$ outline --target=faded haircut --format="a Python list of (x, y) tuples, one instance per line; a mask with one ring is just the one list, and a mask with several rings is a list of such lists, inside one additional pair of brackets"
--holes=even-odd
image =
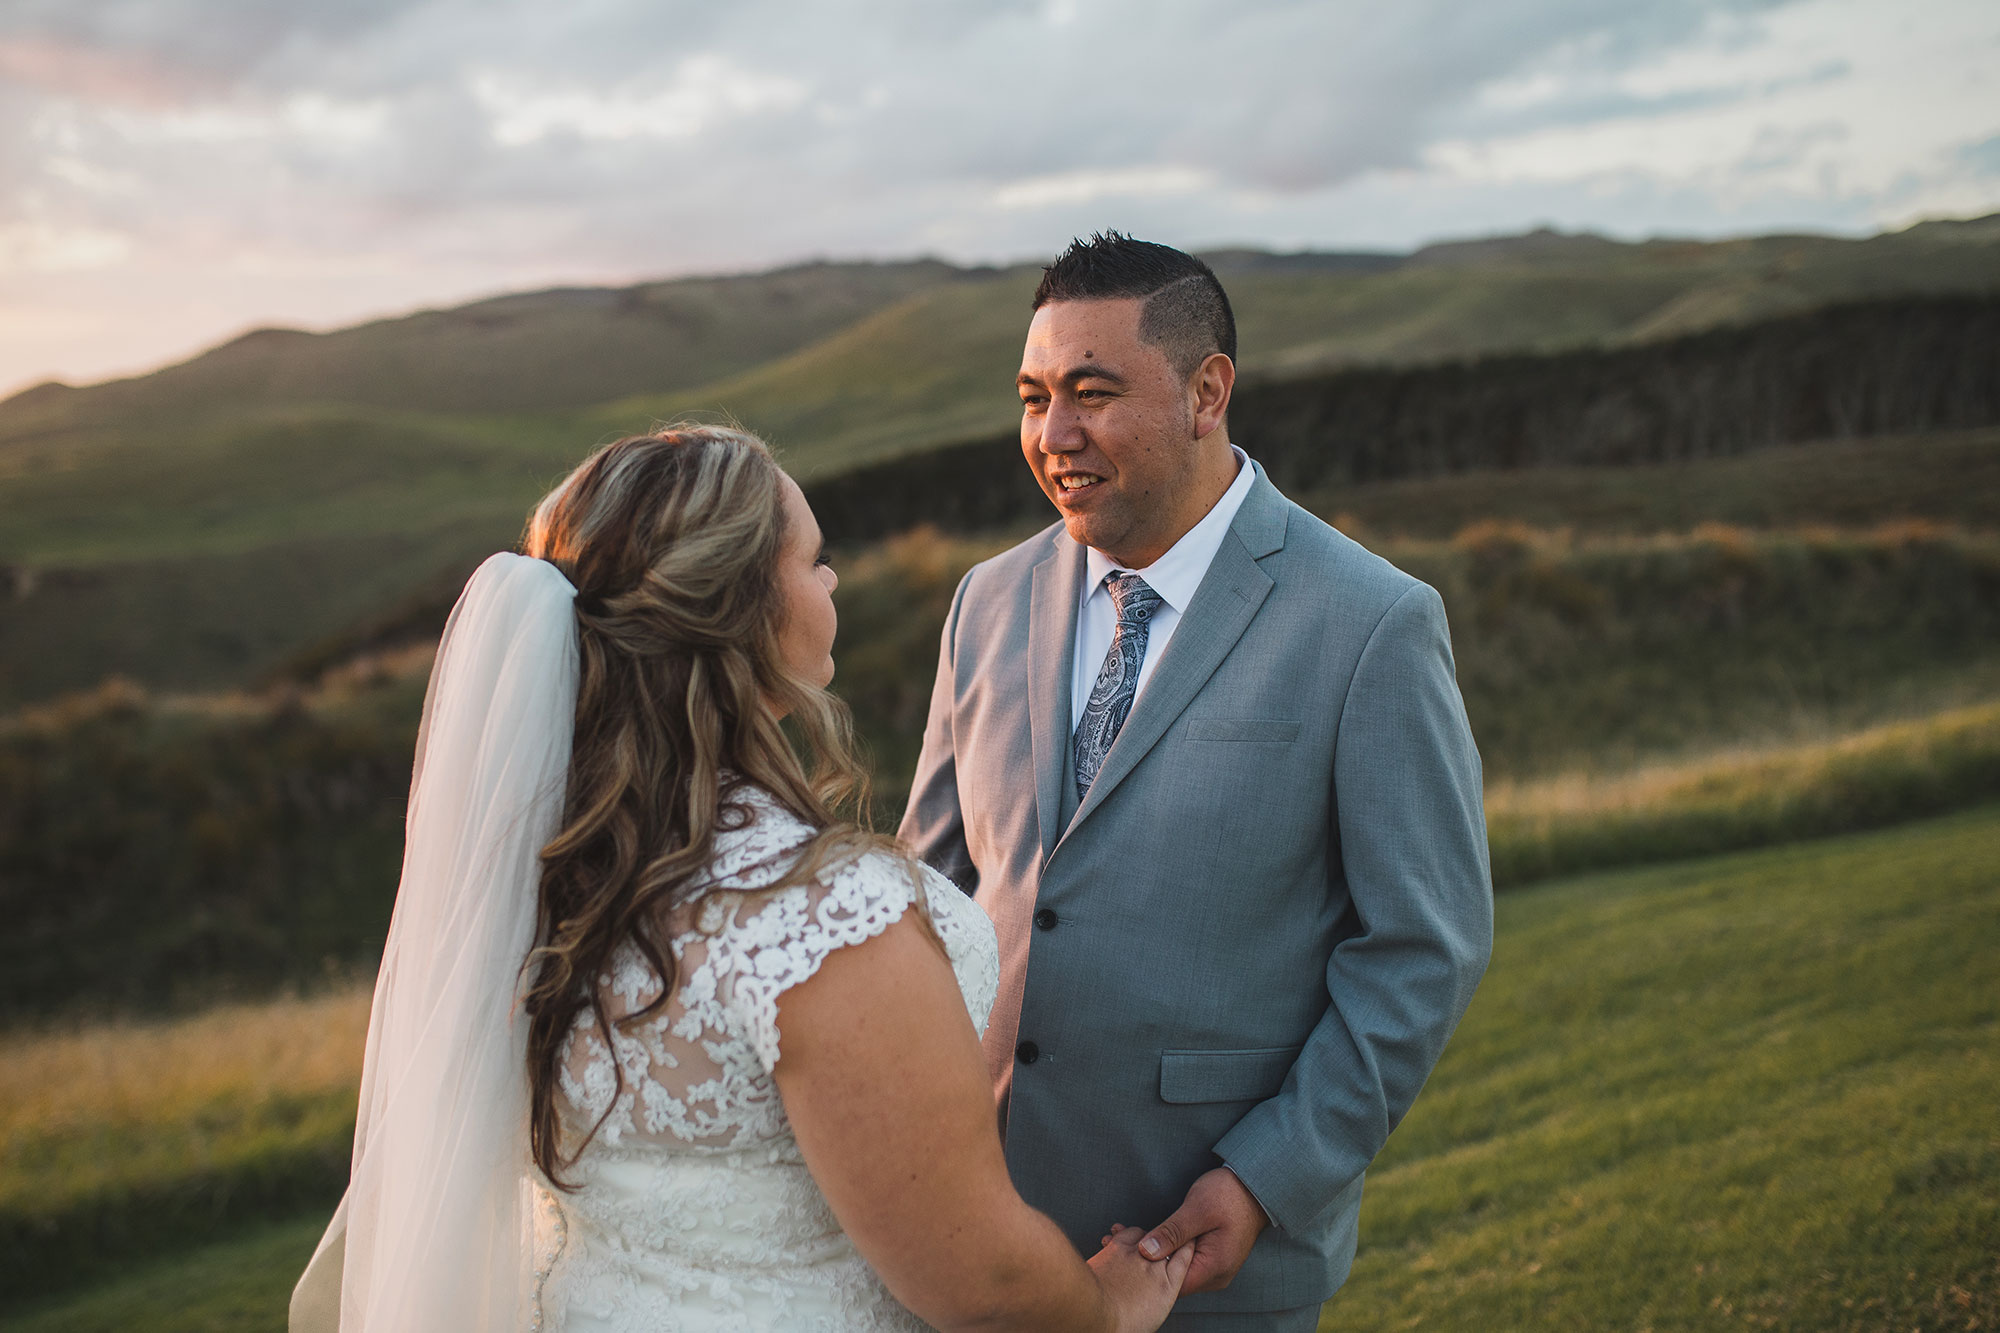
[(1207, 356), (1218, 352), (1236, 359), (1236, 334), (1233, 311), (1221, 285), (1205, 261), (1168, 246), (1136, 239), (1113, 230), (1076, 240), (1046, 269), (1032, 301), (1035, 310), (1051, 302), (1142, 298), (1139, 334), (1144, 341), (1160, 347), (1183, 379), (1191, 376)]

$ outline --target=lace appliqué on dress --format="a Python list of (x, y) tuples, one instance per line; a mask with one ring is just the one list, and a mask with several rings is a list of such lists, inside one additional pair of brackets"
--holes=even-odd
[(958, 978), (975, 1030), (983, 1027), (998, 987), (998, 952), (984, 914), (938, 874), (879, 852), (859, 856), (812, 883), (768, 890), (793, 864), (812, 831), (763, 793), (749, 792), (752, 822), (718, 835), (710, 891), (693, 922), (668, 940), (678, 971), (676, 994), (656, 1014), (621, 1031), (615, 1020), (641, 1009), (660, 992), (659, 979), (636, 948), (620, 949), (600, 983), (614, 1029), (607, 1035), (586, 1014), (571, 1033), (560, 1073), (559, 1104), (572, 1143), (603, 1121), (569, 1173), (578, 1191), (548, 1197), (556, 1215), (541, 1263), (545, 1328), (573, 1333), (650, 1328), (908, 1330), (922, 1327), (888, 1295), (842, 1233), (800, 1158), (771, 1075), (779, 1057), (778, 1005), (781, 994), (812, 976), (834, 950), (870, 940), (903, 916), (919, 891)]

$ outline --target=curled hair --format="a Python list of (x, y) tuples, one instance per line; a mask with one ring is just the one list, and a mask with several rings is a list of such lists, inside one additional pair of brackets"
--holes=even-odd
[(742, 827), (753, 817), (741, 791), (758, 787), (818, 832), (777, 887), (802, 882), (871, 847), (890, 845), (834, 813), (841, 808), (865, 809), (866, 778), (844, 704), (786, 667), (780, 647), (784, 608), (776, 573), (786, 534), (782, 472), (764, 444), (746, 432), (688, 425), (620, 440), (597, 451), (539, 503), (528, 524), (523, 551), (556, 564), (577, 588), (580, 671), (573, 744), (561, 830), (542, 850), (536, 948), (526, 962), (531, 1154), (553, 1184), (583, 1145), (564, 1155), (556, 1102), (560, 1062), (571, 1027), (587, 1010), (607, 1039), (611, 1028), (598, 984), (618, 946), (634, 943), (664, 984), (657, 998), (618, 1023), (634, 1024), (664, 1006), (677, 988), (667, 918), (701, 894), (717, 831)]
[(1050, 302), (1141, 298), (1139, 334), (1143, 341), (1161, 348), (1182, 378), (1189, 378), (1207, 357), (1219, 351), (1234, 361), (1237, 354), (1236, 327), (1228, 298), (1210, 266), (1199, 258), (1165, 245), (1139, 240), (1114, 230), (1076, 239), (1046, 270), (1032, 301), (1035, 310)]

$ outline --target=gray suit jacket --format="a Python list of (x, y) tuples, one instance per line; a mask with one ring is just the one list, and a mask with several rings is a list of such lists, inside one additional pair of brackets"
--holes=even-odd
[(1343, 1282), (1354, 1254), (1363, 1172), (1414, 1099), (1468, 1003), (1489, 955), (1492, 917), (1479, 762), (1457, 688), (1441, 598), (1283, 498), (1261, 472), (1089, 792), (1079, 805), (1070, 773), (1071, 660), (1085, 552), (1058, 524), (967, 573), (947, 620), (924, 745), (901, 835), (918, 853), (975, 895), (1022, 966), (1019, 1040), (1034, 1045), (1032, 1064), (989, 1049), (999, 1073), (1012, 1063), (1005, 1150), (1015, 1185), (1088, 1255), (1110, 1222), (1152, 1226), (1176, 1209), (1196, 1176), (1226, 1162), (1274, 1220), (1229, 1290), (1184, 1299), (1184, 1311), (1289, 1309), (1325, 1300)]

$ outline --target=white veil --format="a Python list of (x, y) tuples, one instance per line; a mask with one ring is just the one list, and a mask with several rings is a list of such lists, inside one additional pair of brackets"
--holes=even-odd
[(292, 1328), (357, 1333), (432, 1333), (446, 1329), (513, 1333), (529, 1324), (533, 1262), (525, 1017), (517, 1002), (535, 925), (541, 849), (557, 830), (564, 801), (578, 676), (574, 589), (553, 564), (503, 553), (481, 564), (452, 612), (430, 680), (411, 789), (402, 877), (371, 1011), (349, 1189), (292, 1300)]

